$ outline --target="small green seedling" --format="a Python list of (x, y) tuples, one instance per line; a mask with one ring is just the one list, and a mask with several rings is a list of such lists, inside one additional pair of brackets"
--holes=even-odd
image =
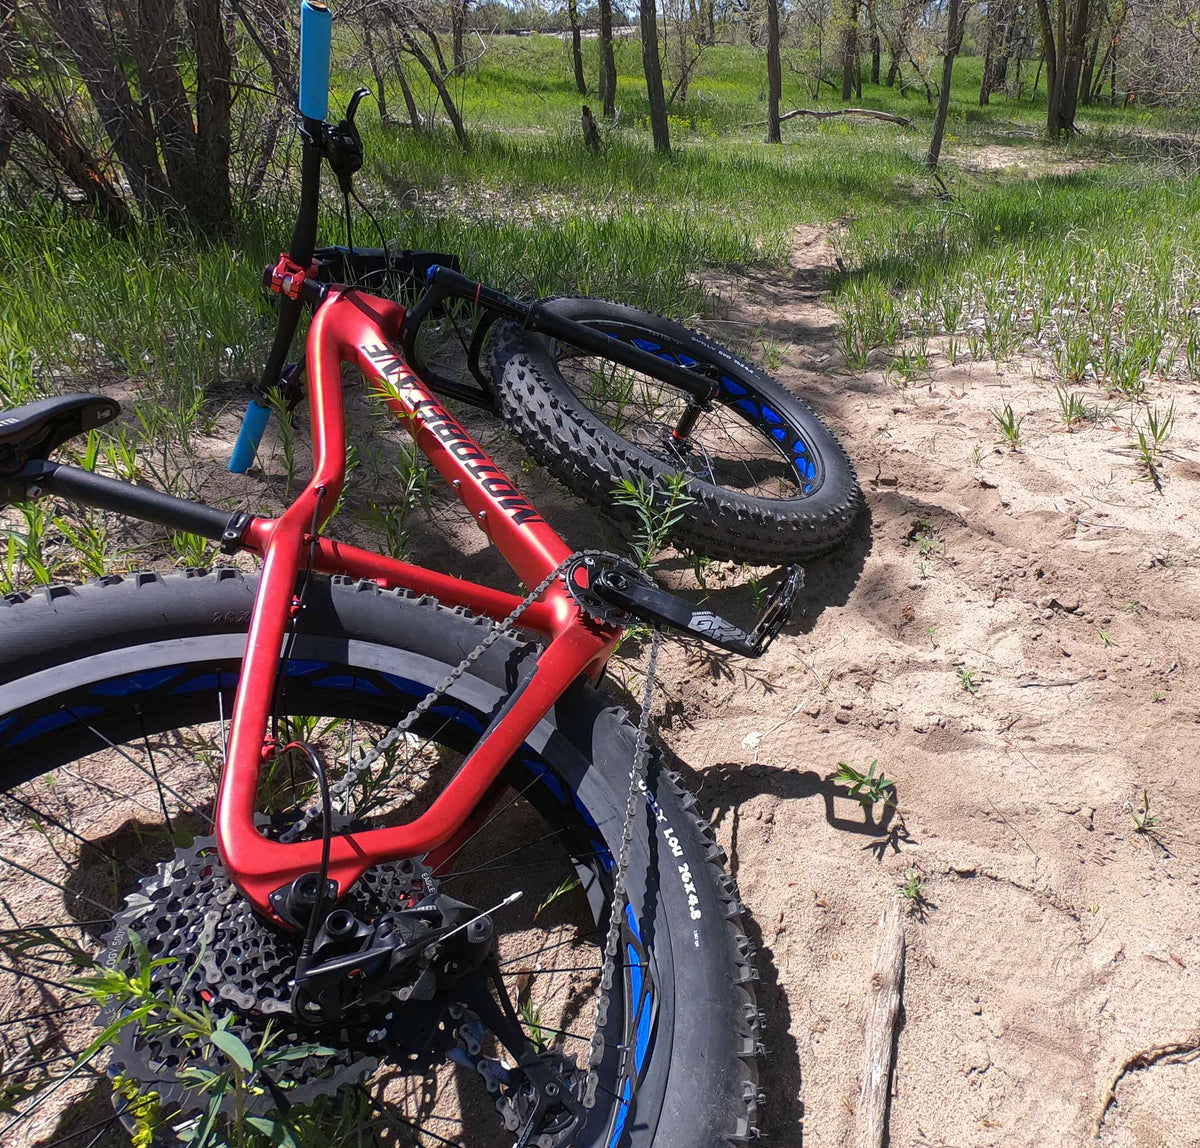
[(1143, 787), (1140, 811), (1136, 808), (1130, 807), (1130, 811), (1136, 832), (1143, 835), (1150, 836), (1162, 826), (1162, 816), (1151, 811), (1147, 790)]
[(1107, 630), (1097, 627), (1098, 635), (1102, 646), (1106, 648), (1110, 647), (1115, 644)]
[(903, 897), (915, 905), (924, 901), (926, 886), (921, 873), (915, 866), (910, 866), (905, 872), (905, 880), (900, 887), (900, 892)]
[(1023, 416), (1019, 417), (1014, 414), (1011, 404), (1006, 404), (1002, 410), (993, 410), (991, 413), (1003, 437), (1008, 443), (1010, 450), (1016, 451), (1021, 443), (1021, 437), (1020, 428), (1023, 421)]
[(958, 667), (957, 674), (959, 683), (963, 690), (972, 695), (977, 694), (982, 683), (979, 679), (980, 670), (964, 667)]
[(1055, 387), (1061, 414), (1066, 429), (1070, 431), (1075, 424), (1083, 422), (1094, 422), (1099, 414), (1095, 407), (1089, 407), (1080, 396), (1062, 387)]
[(876, 776), (877, 758), (870, 763), (868, 771), (864, 774), (845, 762), (839, 762), (838, 770), (833, 780), (838, 783), (847, 785), (851, 796), (856, 797), (866, 810), (879, 802), (895, 803), (895, 787), (892, 779), (887, 779), (882, 770)]

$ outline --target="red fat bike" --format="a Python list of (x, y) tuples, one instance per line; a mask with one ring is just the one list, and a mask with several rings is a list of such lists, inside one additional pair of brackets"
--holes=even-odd
[[(721, 848), (648, 739), (648, 703), (637, 727), (594, 686), (628, 622), (684, 631), (738, 654), (758, 655), (788, 617), (801, 572), (791, 568), (751, 634), (663, 592), (618, 557), (570, 550), (436, 396), (420, 365), (419, 325), (450, 298), (468, 299), (508, 325), (491, 331), (498, 374), (529, 390), (529, 425), (545, 431), (566, 409), (538, 398), (585, 355), (709, 397), (682, 418), (698, 418), (751, 371), (729, 358), (715, 375), (701, 368), (728, 353), (661, 320), (584, 300), (524, 305), (437, 265), (427, 269), (428, 290), (413, 307), (325, 281), (313, 261), (320, 165), (328, 158), (341, 178), (353, 131), (327, 124), (328, 11), (309, 0), (302, 5), (303, 200), (290, 250), (265, 277), (283, 303), (267, 380), (278, 380), (303, 307), (313, 308), (302, 377), (311, 410), (314, 476), (280, 518), (222, 511), (52, 461), (63, 442), (117, 417), (114, 400), (76, 394), (0, 413), (0, 505), (47, 495), (188, 531), (262, 559), (257, 577), (226, 569), (114, 577), (0, 599), (0, 864), (11, 922), (0, 927), (0, 993), (38, 1057), (6, 1074), (0, 1141), (12, 1143), (99, 1068), (116, 1081), (117, 1117), (148, 1142), (258, 1136), (278, 1144), (311, 1139), (317, 1111), (326, 1143), (364, 1127), (407, 1144), (708, 1148), (754, 1140), (759, 1125), (757, 973)], [(354, 365), (403, 424), (530, 591), (522, 598), (340, 543), (323, 532), (345, 480), (342, 365)]]

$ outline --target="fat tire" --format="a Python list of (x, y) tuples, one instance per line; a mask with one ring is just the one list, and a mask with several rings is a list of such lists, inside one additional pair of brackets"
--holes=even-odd
[[(544, 301), (555, 314), (585, 323), (612, 324), (651, 335), (703, 363), (713, 363), (753, 396), (780, 412), (820, 459), (824, 479), (808, 495), (790, 499), (772, 499), (743, 494), (693, 477), (686, 488), (694, 501), (684, 509), (672, 535), (674, 541), (705, 556), (755, 562), (789, 562), (807, 559), (828, 551), (844, 540), (861, 508), (862, 495), (854, 469), (841, 443), (808, 405), (768, 375), (704, 335), (661, 317), (620, 304), (590, 298), (564, 297)], [(557, 368), (547, 338), (510, 323), (500, 324), (491, 341), (490, 364), (500, 415), (532, 456), (572, 492), (621, 520), (634, 521), (634, 512), (613, 504), (613, 492), (624, 479), (662, 491), (672, 471), (663, 460), (611, 429), (580, 400)]]
[[(648, 772), (646, 814), (638, 823), (630, 872), (630, 900), (652, 905), (655, 945), (666, 934), (674, 980), (672, 1030), (654, 1039), (671, 1042), (660, 1104), (649, 1112), (644, 1090), (656, 1074), (652, 1055), (638, 1096), (633, 1148), (724, 1148), (757, 1139), (760, 1101), (757, 1072), (761, 1019), (755, 996), (757, 973), (735, 882), (724, 870), (725, 856), (708, 822), (696, 813), (696, 802), (656, 752)], [(20, 740), (30, 714), (56, 712), (78, 683), (112, 678), (93, 669), (114, 653), (131, 666), (159, 656), (159, 666), (187, 663), (189, 644), (229, 636), (219, 647), (240, 659), (258, 578), (227, 569), (165, 576), (151, 573), (109, 577), (80, 586), (55, 586), (0, 599), (0, 792), (77, 755), (61, 729)], [(398, 674), (420, 659), (443, 670), (478, 645), (490, 622), (405, 591), (384, 591), (371, 581), (313, 578), (306, 596), (305, 622), (295, 656), (301, 657), (306, 636), (351, 650), (355, 641), (394, 651)], [(573, 685), (539, 730), (550, 727), (540, 756), (564, 775), (579, 774), (589, 810), (611, 839), (622, 823), (636, 732), (624, 712), (582, 680)], [(498, 640), (463, 679), (462, 690), (509, 691), (538, 653), (536, 644), (510, 636)], [(164, 728), (187, 717), (180, 699), (178, 716), (157, 709), (153, 720)], [(687, 865), (695, 901), (690, 903), (680, 872)]]

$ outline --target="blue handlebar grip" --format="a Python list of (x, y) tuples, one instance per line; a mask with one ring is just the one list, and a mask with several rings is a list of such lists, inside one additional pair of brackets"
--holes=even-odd
[(253, 462), (257, 449), (263, 437), (270, 413), (270, 407), (261, 406), (256, 400), (250, 400), (228, 466), (228, 471), (232, 473), (245, 474)]
[(324, 120), (328, 113), (332, 14), (324, 0), (300, 0), (300, 58), (298, 107), (303, 116), (315, 120)]

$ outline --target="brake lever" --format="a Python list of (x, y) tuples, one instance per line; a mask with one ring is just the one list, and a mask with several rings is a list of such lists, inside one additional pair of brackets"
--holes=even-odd
[(345, 115), (336, 125), (326, 125), (324, 142), (327, 158), (344, 195), (350, 195), (353, 189), (353, 177), (362, 166), (364, 158), (363, 147), (360, 134), (354, 122), (359, 105), (364, 97), (372, 94), (368, 88), (360, 87), (353, 93)]

